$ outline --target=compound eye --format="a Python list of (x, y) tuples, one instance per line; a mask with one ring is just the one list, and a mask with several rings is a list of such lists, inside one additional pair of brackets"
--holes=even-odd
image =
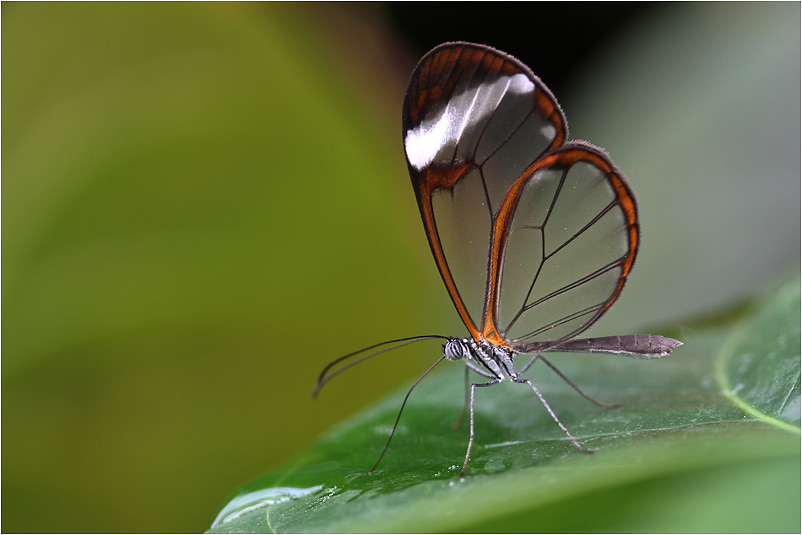
[(444, 347), (444, 356), (448, 359), (454, 361), (462, 359), (465, 355), (465, 349), (462, 343), (458, 340), (450, 340)]

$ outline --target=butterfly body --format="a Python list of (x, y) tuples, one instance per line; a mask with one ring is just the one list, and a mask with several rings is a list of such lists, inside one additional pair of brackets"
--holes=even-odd
[(471, 338), (463, 339), (451, 339), (444, 345), (443, 354), (446, 358), (453, 361), (463, 359), (466, 365), (471, 369), (482, 375), (503, 381), (506, 377), (512, 379), (518, 379), (514, 366), (514, 352), (504, 347), (485, 341), (478, 342)]

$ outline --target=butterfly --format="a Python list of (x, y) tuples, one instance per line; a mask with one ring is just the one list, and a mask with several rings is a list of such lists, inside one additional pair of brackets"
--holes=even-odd
[[(539, 359), (585, 398), (605, 408), (615, 407), (589, 397), (542, 356), (550, 352), (582, 352), (616, 354), (643, 359), (665, 357), (682, 342), (657, 335), (636, 335), (576, 338), (605, 314), (618, 297), (633, 266), (640, 241), (637, 205), (629, 184), (604, 150), (583, 141), (568, 141), (567, 119), (552, 93), (530, 69), (514, 57), (487, 46), (456, 41), (435, 47), (422, 58), (413, 71), (403, 104), (402, 136), (410, 177), (431, 251), (446, 289), (469, 334), (467, 338), (427, 335), (382, 342), (336, 359), (321, 372), (314, 392), (347, 368), (380, 354), (421, 340), (444, 339), (442, 356), (415, 382), (406, 395), (392, 431), (373, 472), (385, 454), (411, 392), (432, 369), (444, 360), (464, 362), (466, 374), (466, 404), (469, 414), (469, 439), (460, 477), (466, 473), (474, 441), (474, 403), (476, 390), (509, 381), (528, 385), (569, 441), (581, 452), (591, 453), (576, 441), (532, 381), (522, 375)], [(514, 362), (522, 355), (529, 359), (518, 371)], [(468, 387), (469, 371), (481, 377)]]

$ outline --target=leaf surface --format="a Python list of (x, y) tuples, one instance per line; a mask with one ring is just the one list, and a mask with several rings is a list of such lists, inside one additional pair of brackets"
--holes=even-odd
[[(334, 430), (284, 469), (257, 479), (240, 490), (214, 523), (211, 532), (276, 532), (607, 531), (797, 531), (799, 524), (799, 438), (798, 434), (799, 286), (790, 283), (735, 324), (681, 334), (684, 344), (669, 359), (641, 361), (595, 355), (564, 355), (551, 358), (569, 378), (600, 400), (622, 402), (622, 407), (607, 411), (587, 402), (544, 366), (535, 366), (528, 374), (578, 441), (596, 453), (584, 456), (572, 447), (527, 387), (508, 383), (476, 392), (476, 442), (466, 478), (458, 478), (467, 441), (467, 428), (451, 429), (463, 404), (462, 371), (458, 365), (426, 379), (412, 394), (388, 453), (373, 476), (368, 473), (383, 447), (406, 391), (400, 391)], [(744, 384), (736, 398), (722, 389), (715, 372), (724, 370)], [(750, 366), (738, 365), (732, 355), (748, 354)], [(343, 395), (333, 383), (321, 396)], [(722, 500), (701, 506), (712, 495)], [(741, 409), (747, 404), (762, 411)], [(411, 351), (425, 351), (422, 344)]]

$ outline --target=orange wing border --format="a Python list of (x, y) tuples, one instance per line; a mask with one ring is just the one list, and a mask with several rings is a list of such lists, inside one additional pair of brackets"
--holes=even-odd
[(621, 264), (622, 272), (614, 292), (597, 315), (579, 330), (572, 334), (569, 338), (575, 337), (595, 323), (617, 299), (633, 266), (638, 249), (640, 232), (637, 211), (637, 205), (633, 192), (623, 175), (614, 165), (605, 151), (591, 144), (582, 142), (570, 142), (549, 152), (533, 163), (513, 184), (508, 191), (493, 221), (492, 235), (492, 243), (489, 254), (486, 297), (482, 320), (481, 333), (484, 339), (494, 344), (509, 347), (497, 326), (500, 290), (499, 282), (507, 240), (510, 232), (510, 228), (521, 194), (529, 179), (539, 170), (550, 167), (568, 168), (581, 161), (586, 161), (602, 171), (615, 193), (615, 203), (620, 206), (625, 219), (628, 242), (628, 251)]

